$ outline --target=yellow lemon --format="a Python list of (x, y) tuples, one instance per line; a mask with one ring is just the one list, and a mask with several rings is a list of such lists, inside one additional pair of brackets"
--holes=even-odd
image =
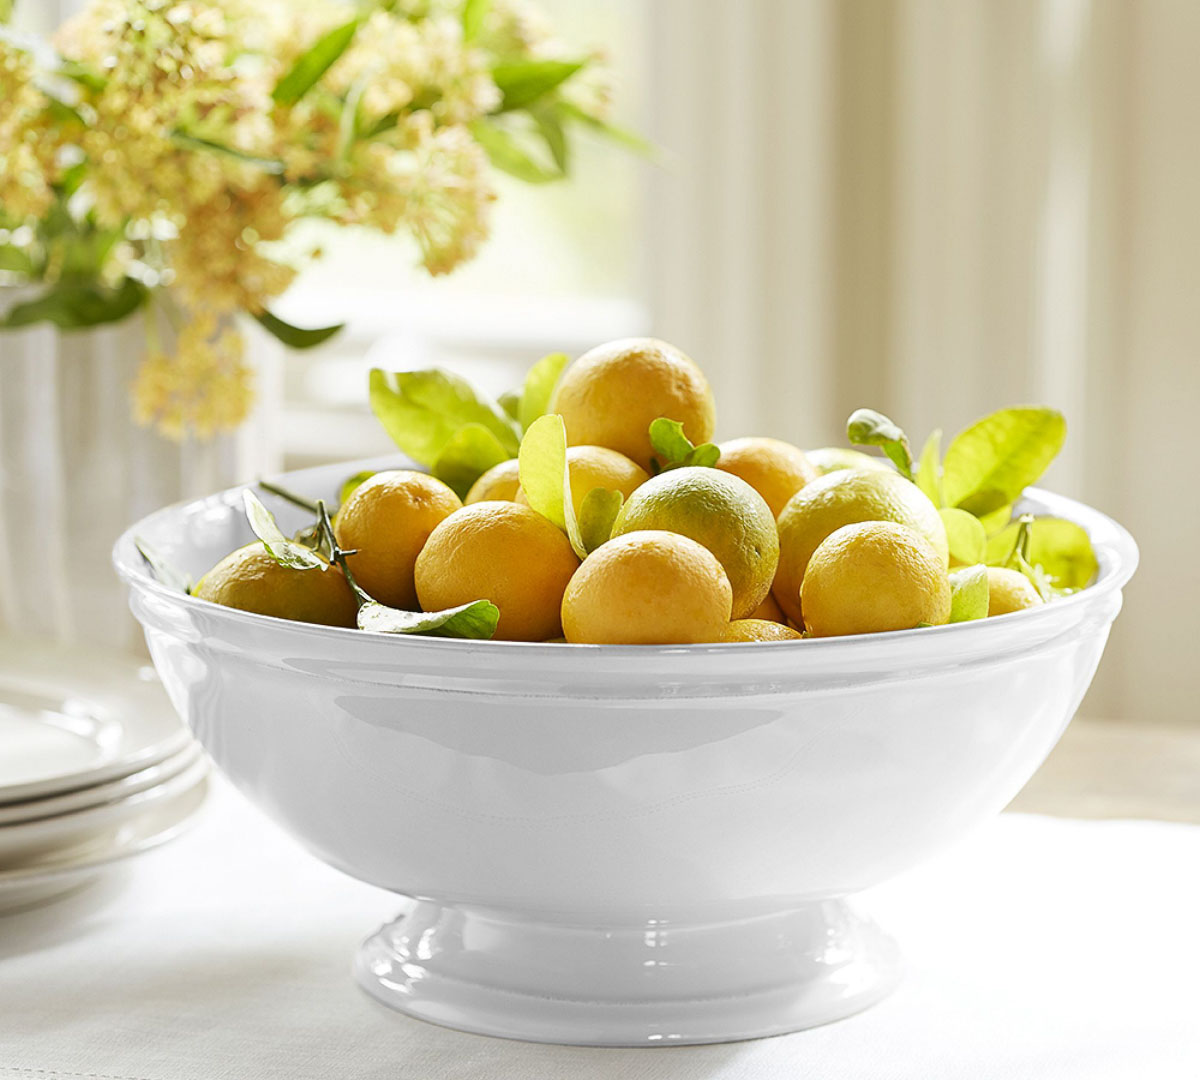
[(662, 416), (682, 423), (685, 436), (697, 445), (710, 440), (715, 427), (715, 408), (711, 390), (702, 372), (684, 353), (667, 343), (649, 338), (617, 340), (588, 351), (565, 370), (553, 394), (550, 411), (562, 415), (570, 445), (597, 445), (615, 449), (649, 471), (653, 454), (649, 433), (650, 423)]
[(464, 501), (467, 505), (484, 501), (515, 501), (519, 489), (518, 460), (514, 458), (490, 468), (478, 478), (468, 491)]
[[(643, 483), (649, 479), (649, 474), (632, 460), (617, 451), (600, 446), (582, 445), (569, 447), (567, 453), (573, 505), (578, 518), (583, 502), (589, 492), (597, 488), (619, 491), (626, 498)], [(527, 505), (523, 491), (518, 491), (515, 501)]]
[(347, 558), (347, 565), (357, 584), (374, 599), (386, 605), (406, 610), (416, 610), (417, 596), (414, 581), (414, 567), (419, 554), (434, 528), (462, 505), (455, 493), (444, 483), (426, 474), (408, 470), (389, 470), (377, 473), (358, 487), (339, 511), (333, 530), (340, 548), (357, 552)]
[(778, 518), (779, 563), (772, 591), (784, 613), (796, 626), (802, 625), (800, 587), (810, 557), (820, 543), (835, 530), (845, 525), (866, 521), (892, 521), (914, 529), (925, 537), (949, 566), (949, 551), (945, 529), (938, 511), (917, 486), (893, 471), (851, 469), (832, 472), (807, 485), (791, 499)]
[(731, 621), (726, 627), (721, 641), (728, 642), (755, 642), (801, 640), (802, 635), (789, 627), (773, 621), (752, 618)]
[(803, 451), (789, 443), (771, 438), (751, 437), (732, 440), (719, 444), (721, 455), (716, 467), (740, 477), (758, 492), (769, 506), (773, 515), (777, 517), (791, 497), (821, 473), (811, 464)]
[(584, 561), (566, 589), (562, 604), (562, 626), (569, 643), (630, 644), (672, 644), (720, 641), (731, 612), (732, 588), (719, 561), (701, 544), (673, 532), (649, 530), (632, 532), (613, 539), (602, 545)]
[(762, 620), (774, 622), (786, 625), (787, 619), (772, 593), (768, 592), (760, 605), (747, 617), (754, 620)]
[(1040, 605), (1044, 602), (1040, 594), (1025, 575), (1014, 569), (998, 567), (987, 567), (987, 573), (989, 593), (988, 616), (1005, 614)]
[(870, 469), (888, 472), (894, 471), (886, 459), (848, 448), (825, 447), (805, 451), (808, 461), (822, 474), (845, 469)]
[(950, 619), (951, 591), (944, 557), (923, 535), (906, 526), (886, 521), (868, 521), (841, 527), (823, 540), (809, 560), (800, 593), (807, 632), (818, 637), (910, 629), (922, 624), (942, 625)]
[(357, 602), (345, 577), (338, 566), (329, 566), (324, 570), (298, 570), (283, 566), (274, 560), (261, 542), (255, 541), (229, 554), (204, 575), (192, 592), (198, 598), (240, 610), (296, 621), (351, 628), (356, 626)]
[(542, 641), (561, 636), (560, 610), (564, 591), (579, 563), (565, 534), (549, 521), (528, 507), (512, 502), (492, 501), (471, 504), (448, 516), (433, 530), (415, 563), (416, 591), (424, 611), (442, 610), (481, 599), (491, 600), (500, 610), (496, 639)]
[(779, 541), (774, 518), (764, 499), (747, 483), (734, 475), (710, 468), (687, 467), (669, 470), (647, 481), (628, 498), (614, 522), (613, 536), (644, 530), (666, 530), (684, 535), (706, 547), (722, 564), (733, 590), (732, 618), (745, 618), (759, 606), (770, 589), (779, 559)]

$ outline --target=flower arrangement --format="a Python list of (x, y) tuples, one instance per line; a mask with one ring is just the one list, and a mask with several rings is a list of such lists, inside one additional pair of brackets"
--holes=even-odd
[[(135, 417), (174, 438), (232, 428), (245, 418), (253, 393), (235, 315), (246, 313), (287, 344), (301, 348), (323, 342), (337, 327), (302, 330), (275, 317), (269, 308), (316, 250), (299, 252), (287, 242), (293, 226), (307, 218), (412, 235), (428, 272), (443, 275), (472, 257), (487, 236), (494, 168), (538, 184), (565, 175), (573, 130), (582, 126), (621, 137), (606, 121), (608, 86), (601, 57), (573, 53), (555, 40), (538, 12), (518, 0), (381, 0), (354, 6), (335, 0), (96, 0), (58, 30), (51, 47), (0, 28), (0, 283), (33, 285), (36, 294), (8, 308), (0, 329), (46, 321), (69, 330), (121, 320), (149, 308), (147, 353), (132, 391)], [(170, 352), (155, 337), (159, 316), (176, 329)]]

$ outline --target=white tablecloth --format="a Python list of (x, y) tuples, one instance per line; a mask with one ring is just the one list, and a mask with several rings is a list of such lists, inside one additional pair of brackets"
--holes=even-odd
[(729, 1045), (641, 1050), (600, 1050), (539, 1046), (467, 1035), (406, 1019), (370, 1001), (351, 981), (348, 965), (357, 942), (394, 911), (395, 899), (317, 863), (223, 784), (218, 786), (205, 817), (189, 835), (132, 863), (112, 879), (45, 908), (0, 917), (0, 1080), (331, 1080), (335, 1078), (538, 1080), (784, 1080), (943, 1080), (1197, 1080), (1200, 1068), (1200, 828), (1147, 822), (1086, 822), (1006, 815), (953, 852), (878, 891), (870, 901), (900, 940), (910, 960), (907, 981), (890, 999), (857, 1017), (796, 1035)]

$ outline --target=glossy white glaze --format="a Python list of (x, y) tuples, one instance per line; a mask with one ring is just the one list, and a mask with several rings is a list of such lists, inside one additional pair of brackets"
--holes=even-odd
[[(1029, 778), (1057, 740), (1090, 682), (1138, 555), (1129, 534), (1102, 514), (1059, 496), (1031, 492), (1029, 508), (1070, 518), (1088, 528), (1102, 564), (1096, 585), (1041, 609), (969, 624), (855, 638), (683, 647), (608, 647), (405, 638), (287, 623), (233, 611), (173, 593), (150, 579), (132, 544), (138, 534), (194, 575), (249, 538), (234, 491), (151, 515), (117, 544), (116, 560), (168, 694), (218, 764), (249, 797), (325, 861), (359, 878), (423, 901), (409, 920), (370, 939), (358, 964), (358, 976), (375, 994), (407, 1012), (471, 1030), (550, 1041), (643, 1045), (666, 1032), (676, 1042), (710, 1041), (794, 1029), (849, 1014), (879, 996), (895, 978), (895, 960), (876, 931), (827, 902), (872, 886), (913, 865), (999, 811)], [(646, 976), (644, 951), (621, 945), (669, 925), (677, 972), (687, 971), (686, 986), (665, 975)], [(292, 475), (285, 483), (309, 494), (331, 496), (344, 476), (376, 463), (359, 462)], [(425, 927), (420, 965), (405, 953), (415, 919)], [(824, 953), (808, 946), (829, 932), (829, 920), (842, 928), (837, 946)], [(284, 527), (301, 522), (281, 508)]]

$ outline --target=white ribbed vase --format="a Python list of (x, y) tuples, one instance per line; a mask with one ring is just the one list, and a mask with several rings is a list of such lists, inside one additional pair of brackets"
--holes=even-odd
[[(253, 324), (247, 330), (247, 356), (256, 370), (256, 404), (250, 420), (235, 433), (177, 444), (133, 423), (129, 388), (147, 346), (141, 313), (123, 322), (69, 333), (45, 324), (0, 333), (0, 633), (140, 649), (141, 634), (128, 611), (124, 591), (110, 568), (110, 548), (125, 527), (155, 507), (218, 490), (279, 467), (278, 420), (282, 370), (282, 347)], [(18, 298), (18, 291), (0, 289), (0, 313)]]

